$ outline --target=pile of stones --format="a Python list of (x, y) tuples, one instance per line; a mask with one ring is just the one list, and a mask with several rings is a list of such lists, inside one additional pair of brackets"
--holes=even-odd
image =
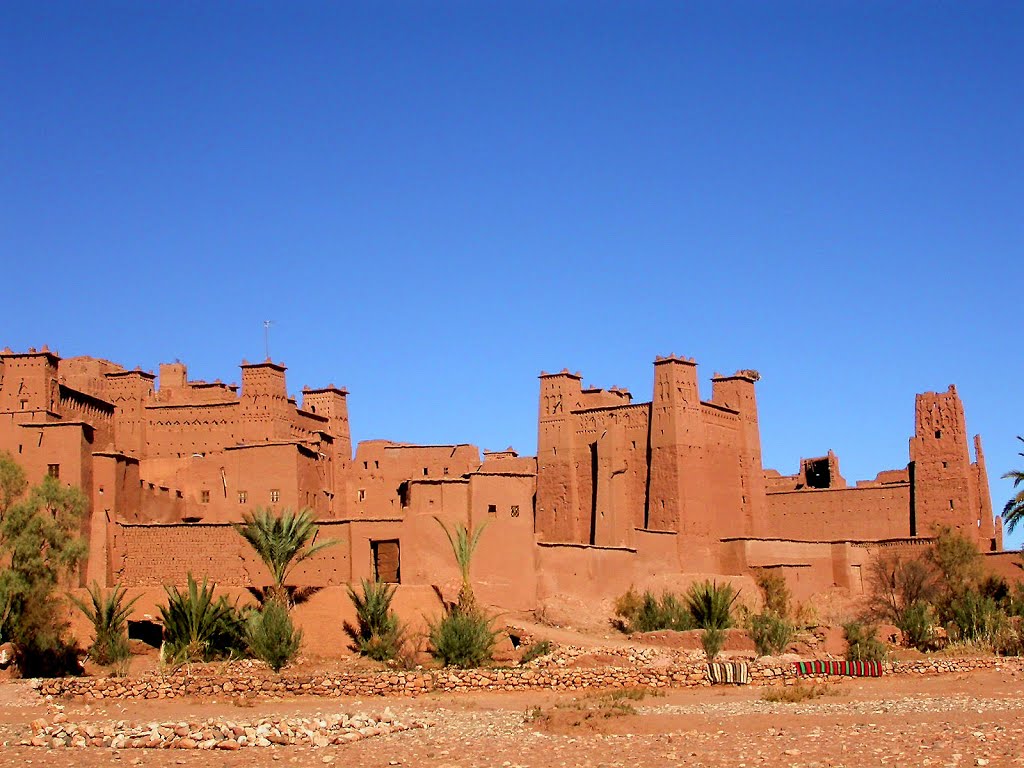
[(230, 721), (210, 718), (201, 723), (173, 722), (134, 724), (123, 721), (86, 725), (70, 722), (64, 713), (59, 713), (48, 720), (42, 717), (31, 724), (34, 735), (22, 741), (21, 745), (54, 748), (77, 747), (100, 747), (116, 749), (205, 749), (236, 750), (246, 748), (298, 745), (315, 748), (344, 744), (364, 739), (427, 726), (428, 722), (415, 720), (401, 721), (386, 708), (381, 715), (347, 714), (318, 715), (310, 718), (265, 718), (250, 722)]

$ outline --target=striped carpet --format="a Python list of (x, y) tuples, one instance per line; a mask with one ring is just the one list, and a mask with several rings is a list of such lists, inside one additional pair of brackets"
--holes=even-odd
[(714, 662), (708, 664), (708, 676), (712, 684), (731, 684), (742, 685), (749, 684), (750, 680), (749, 670), (747, 664), (743, 662)]
[(806, 676), (825, 675), (833, 675), (878, 677), (882, 675), (882, 663), (875, 661), (813, 660), (807, 661), (794, 662), (798, 675)]

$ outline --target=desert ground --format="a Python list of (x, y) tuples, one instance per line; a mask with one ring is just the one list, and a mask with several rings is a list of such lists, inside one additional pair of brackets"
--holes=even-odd
[[(0, 683), (0, 765), (79, 766), (138, 765), (311, 766), (529, 766), (537, 768), (568, 766), (979, 766), (1024, 765), (1024, 674), (1011, 666), (967, 674), (846, 679), (830, 685), (825, 695), (795, 703), (765, 701), (765, 692), (771, 688), (720, 686), (614, 698), (606, 692), (568, 693), (538, 692), (514, 693), (432, 694), (417, 698), (326, 699), (313, 697), (262, 698), (239, 704), (224, 700), (196, 699), (107, 701), (92, 703), (45, 700), (25, 680)], [(325, 747), (281, 746), (224, 751), (31, 747), (18, 744), (31, 734), (30, 722), (59, 715), (79, 724), (196, 722), (211, 718), (249, 722), (265, 717), (285, 718), (346, 713), (379, 714), (386, 708), (402, 721), (424, 723), (426, 727)]]

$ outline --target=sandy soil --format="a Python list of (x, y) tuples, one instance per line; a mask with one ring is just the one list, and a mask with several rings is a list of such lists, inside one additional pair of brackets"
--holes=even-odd
[(100, 706), (66, 702), (65, 713), (75, 722), (198, 720), (213, 717), (246, 720), (264, 716), (303, 716), (334, 712), (380, 712), (386, 705), (402, 717), (426, 718), (434, 723), (428, 728), (319, 749), (295, 747), (253, 748), (231, 753), (173, 750), (47, 749), (17, 746), (32, 720), (57, 711), (20, 680), (0, 685), (0, 765), (79, 766), (138, 765), (313, 766), (529, 766), (539, 768), (567, 766), (923, 766), (1024, 765), (1024, 676), (1008, 669), (937, 678), (894, 678), (849, 680), (835, 686), (832, 694), (797, 704), (770, 703), (761, 699), (765, 689), (738, 687), (669, 691), (666, 695), (614, 702), (603, 694), (576, 695), (543, 693), (432, 695), (417, 699), (326, 700), (314, 698), (262, 699), (245, 708), (227, 702), (189, 700), (109, 702)]

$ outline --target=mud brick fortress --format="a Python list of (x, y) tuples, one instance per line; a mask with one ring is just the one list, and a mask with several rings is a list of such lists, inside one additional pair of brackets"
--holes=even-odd
[(241, 364), (241, 386), (190, 380), (181, 362), (161, 365), (157, 375), (88, 356), (63, 359), (46, 349), (0, 353), (0, 449), (9, 452), (36, 482), (47, 474), (86, 491), (92, 506), (85, 528), (91, 551), (80, 580), (150, 589), (184, 582), (188, 571), (234, 587), (267, 584), (269, 577), (230, 524), (258, 507), (311, 507), (320, 522), (319, 536), (340, 540), (297, 571), (301, 584), (329, 589), (366, 577), (399, 583), (408, 603), (457, 590), (458, 578), (448, 543), (434, 518), (476, 526), (488, 523), (472, 568), (480, 600), (503, 611), (532, 611), (555, 595), (590, 601), (699, 574), (742, 576), (757, 568), (780, 569), (798, 596), (835, 588), (862, 592), (867, 562), (880, 547), (919, 547), (941, 525), (959, 529), (988, 553), (1002, 551), (1001, 522), (993, 516), (981, 440), (975, 436), (971, 460), (963, 406), (955, 389), (918, 395), (907, 464), (851, 486), (842, 476), (835, 454), (803, 459), (793, 476), (762, 467), (754, 370), (712, 377), (710, 400), (701, 400), (695, 360), (673, 356), (656, 358), (652, 401), (635, 403), (627, 390), (584, 388), (580, 375), (565, 371), (540, 375), (537, 457), (521, 457), (512, 449), (482, 452), (472, 445), (414, 445), (374, 439), (351, 448), (347, 390), (332, 386), (303, 390), (301, 404), (287, 395), (284, 365), (269, 361)]

